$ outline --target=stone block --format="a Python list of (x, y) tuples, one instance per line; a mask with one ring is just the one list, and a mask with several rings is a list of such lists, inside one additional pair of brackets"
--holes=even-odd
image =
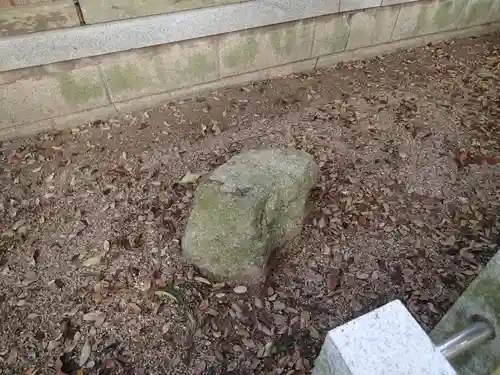
[(81, 25), (73, 2), (69, 0), (65, 0), (50, 3), (18, 7), (12, 7), (4, 9), (0, 12), (0, 36), (12, 36), (60, 28), (64, 28)]
[(368, 8), (377, 7), (381, 6), (382, 2), (382, 0), (341, 0), (340, 5), (340, 12), (346, 12), (355, 10), (359, 10)]
[(348, 15), (342, 14), (338, 14), (319, 18), (315, 21), (314, 40), (312, 56), (318, 56), (340, 52), (344, 51), (346, 46), (350, 31), (348, 19)]
[(156, 48), (150, 48), (130, 54), (126, 57), (115, 62), (106, 62), (101, 65), (106, 83), (113, 101), (117, 102), (177, 89), (218, 79), (216, 42), (211, 39), (203, 41), (191, 41), (170, 44)]
[(475, 316), (481, 316), (491, 323), (495, 329), (495, 338), (477, 347), (465, 354), (452, 360), (452, 365), (456, 368), (458, 375), (490, 375), (495, 368), (500, 364), (500, 251), (489, 262), (485, 268), (459, 298), (434, 329), (430, 335), (434, 342), (438, 343), (442, 342), (454, 334), (466, 328)]
[(393, 34), (392, 40), (397, 40), (451, 30), (456, 28), (457, 22), (460, 14), (465, 4), (466, 0), (436, 0), (431, 2), (418, 2), (401, 5), (401, 7)]
[(351, 30), (346, 48), (347, 50), (359, 48), (377, 44), (385, 43), (390, 41), (395, 25), (400, 7), (385, 7), (381, 8), (370, 9), (353, 14), (351, 20)]
[(91, 24), (144, 16), (169, 13), (193, 9), (197, 9), (246, 1), (248, 0), (150, 0), (146, 1), (142, 0), (79, 0), (86, 23)]
[(469, 0), (465, 5), (461, 13), (457, 23), (457, 28), (464, 28), (473, 26), (483, 24), (488, 22), (493, 5), (497, 0)]
[(221, 76), (224, 77), (272, 67), (306, 59), (310, 57), (312, 48), (313, 38), (313, 24), (308, 21), (303, 21), (299, 22), (282, 24), (261, 29), (257, 29), (231, 34), (221, 37), (219, 44), (220, 52), (220, 62)]
[(267, 261), (278, 246), (282, 245), (300, 233), (303, 220), (307, 212), (306, 205), (311, 189), (315, 186), (319, 171), (313, 156), (301, 150), (287, 149), (267, 149), (247, 151), (232, 157), (229, 161), (220, 166), (207, 176), (196, 189), (193, 206), (186, 227), (182, 242), (183, 254), (205, 273), (218, 279), (230, 279), (234, 281), (247, 281), (255, 285), (265, 281)]
[(0, 8), (7, 8), (12, 6), (12, 2), (11, 4), (10, 0), (0, 0)]
[(105, 92), (105, 88), (97, 66), (89, 66), (68, 72), (36, 76), (18, 80), (0, 87), (0, 97), (4, 98), (7, 109), (16, 125), (65, 115), (75, 112), (110, 104)]
[(452, 367), (431, 341), (423, 330), (400, 301), (394, 301), (371, 312), (332, 330), (328, 333), (319, 356), (316, 360), (312, 375), (364, 375), (368, 374), (413, 375), (457, 375)]

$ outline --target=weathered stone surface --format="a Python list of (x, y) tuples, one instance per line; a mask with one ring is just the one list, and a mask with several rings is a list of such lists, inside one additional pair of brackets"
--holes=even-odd
[(72, 1), (66, 0), (45, 4), (41, 4), (29, 6), (17, 7), (12, 7), (4, 9), (0, 12), (0, 36), (9, 36), (26, 34), (39, 31), (76, 26), (80, 25), (75, 7)]
[(313, 56), (318, 56), (341, 52), (345, 50), (350, 31), (348, 16), (344, 14), (339, 14), (330, 16), (318, 18), (315, 22), (314, 42), (313, 49)]
[(144, 96), (173, 90), (218, 79), (216, 44), (209, 38), (204, 41), (189, 41), (167, 45), (160, 48), (148, 48), (143, 51), (133, 52), (125, 59), (114, 62), (105, 63), (101, 65), (107, 86), (114, 101), (118, 102)]
[(14, 126), (14, 122), (8, 110), (8, 108), (9, 104), (6, 95), (5, 96), (6, 92), (2, 90), (2, 86), (0, 86), (0, 129), (8, 128)]
[(150, 0), (146, 1), (140, 0), (80, 0), (85, 21), (90, 24), (130, 18), (175, 12), (192, 9), (198, 9), (208, 7), (240, 2), (248, 0)]
[(441, 343), (455, 334), (469, 326), (472, 319), (478, 316), (486, 318), (494, 326), (496, 335), (494, 339), (482, 344), (473, 350), (452, 360), (452, 364), (459, 375), (489, 375), (500, 362), (500, 252), (497, 252), (484, 269), (450, 309), (430, 334), (432, 340), (437, 343)]
[(374, 45), (367, 47), (355, 49), (339, 53), (320, 56), (317, 61), (316, 68), (329, 68), (340, 62), (345, 61), (368, 59), (372, 57), (394, 52), (403, 49), (413, 48), (419, 46), (431, 43), (438, 43), (447, 40), (451, 40), (457, 38), (463, 38), (483, 35), (500, 29), (500, 24), (491, 24), (472, 27), (467, 29), (454, 30), (446, 32), (433, 34), (407, 39), (399, 40), (394, 42)]
[(219, 278), (246, 279), (258, 282), (264, 274), (264, 268), (268, 258), (273, 249), (300, 232), (307, 198), (310, 190), (315, 184), (318, 173), (318, 168), (312, 156), (302, 151), (290, 149), (269, 149), (250, 151), (237, 155), (214, 171), (207, 180), (197, 188), (194, 203), (186, 229), (182, 244), (184, 255), (202, 269)]
[(278, 25), (265, 28), (236, 33), (224, 36), (220, 41), (220, 61), (221, 77), (224, 77), (268, 68), (306, 59), (310, 57), (313, 39), (313, 24), (308, 21), (302, 21), (294, 23)]
[(396, 300), (351, 321), (330, 331), (327, 335), (319, 356), (316, 360), (312, 375), (364, 375), (368, 374), (379, 375), (457, 375), (444, 356), (435, 347), (424, 331), (410, 313), (400, 301)]
[(30, 77), (0, 86), (0, 106), (10, 114), (16, 125), (65, 115), (110, 104), (97, 66), (89, 66), (68, 72), (63, 72)]
[(495, 3), (499, 2), (495, 0), (469, 0), (464, 7), (464, 8), (460, 15), (457, 26), (461, 28), (469, 27), (486, 23), (490, 20), (490, 17)]
[(439, 0), (428, 2), (418, 2), (400, 5), (401, 7), (393, 34), (392, 41), (451, 30), (456, 28), (458, 18), (465, 4), (466, 0)]
[(351, 20), (351, 30), (346, 48), (347, 50), (364, 47), (389, 42), (394, 29), (399, 10), (398, 7), (386, 7), (380, 8), (370, 9), (353, 14)]

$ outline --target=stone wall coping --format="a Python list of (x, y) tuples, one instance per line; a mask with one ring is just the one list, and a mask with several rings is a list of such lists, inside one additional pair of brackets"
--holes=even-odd
[[(0, 38), (0, 72), (113, 53), (221, 34), (337, 13), (344, 9), (353, 10), (382, 5), (382, 0), (255, 0), (244, 2), (161, 15), (151, 16), (71, 28), (54, 30), (4, 38)], [(415, 0), (398, 0), (398, 2), (410, 2)]]

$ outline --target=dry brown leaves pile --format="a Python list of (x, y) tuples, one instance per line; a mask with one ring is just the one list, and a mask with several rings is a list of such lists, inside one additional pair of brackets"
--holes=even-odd
[[(494, 253), (500, 226), (497, 217), (500, 186), (499, 165), (499, 34), (452, 43), (429, 46), (366, 61), (345, 64), (329, 70), (255, 83), (186, 101), (178, 101), (147, 112), (30, 139), (1, 144), (0, 301), (0, 374), (75, 374), (81, 368), (85, 374), (308, 374), (327, 330), (395, 298), (400, 298), (425, 328), (430, 330)], [(181, 259), (180, 240), (198, 178), (245, 148), (290, 146), (305, 149), (316, 157), (323, 173), (312, 198), (312, 209), (299, 239), (279, 251), (267, 284), (260, 294), (241, 286), (209, 281)]]

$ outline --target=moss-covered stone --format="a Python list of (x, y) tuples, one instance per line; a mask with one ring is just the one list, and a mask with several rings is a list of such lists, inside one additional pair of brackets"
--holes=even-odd
[(208, 179), (200, 185), (196, 191), (195, 199), (182, 244), (184, 255), (203, 270), (218, 278), (244, 279), (259, 280), (264, 274), (264, 267), (272, 250), (300, 231), (309, 192), (314, 185), (318, 174), (318, 168), (312, 156), (304, 152), (290, 149), (282, 150), (253, 150), (236, 156), (213, 172)]

